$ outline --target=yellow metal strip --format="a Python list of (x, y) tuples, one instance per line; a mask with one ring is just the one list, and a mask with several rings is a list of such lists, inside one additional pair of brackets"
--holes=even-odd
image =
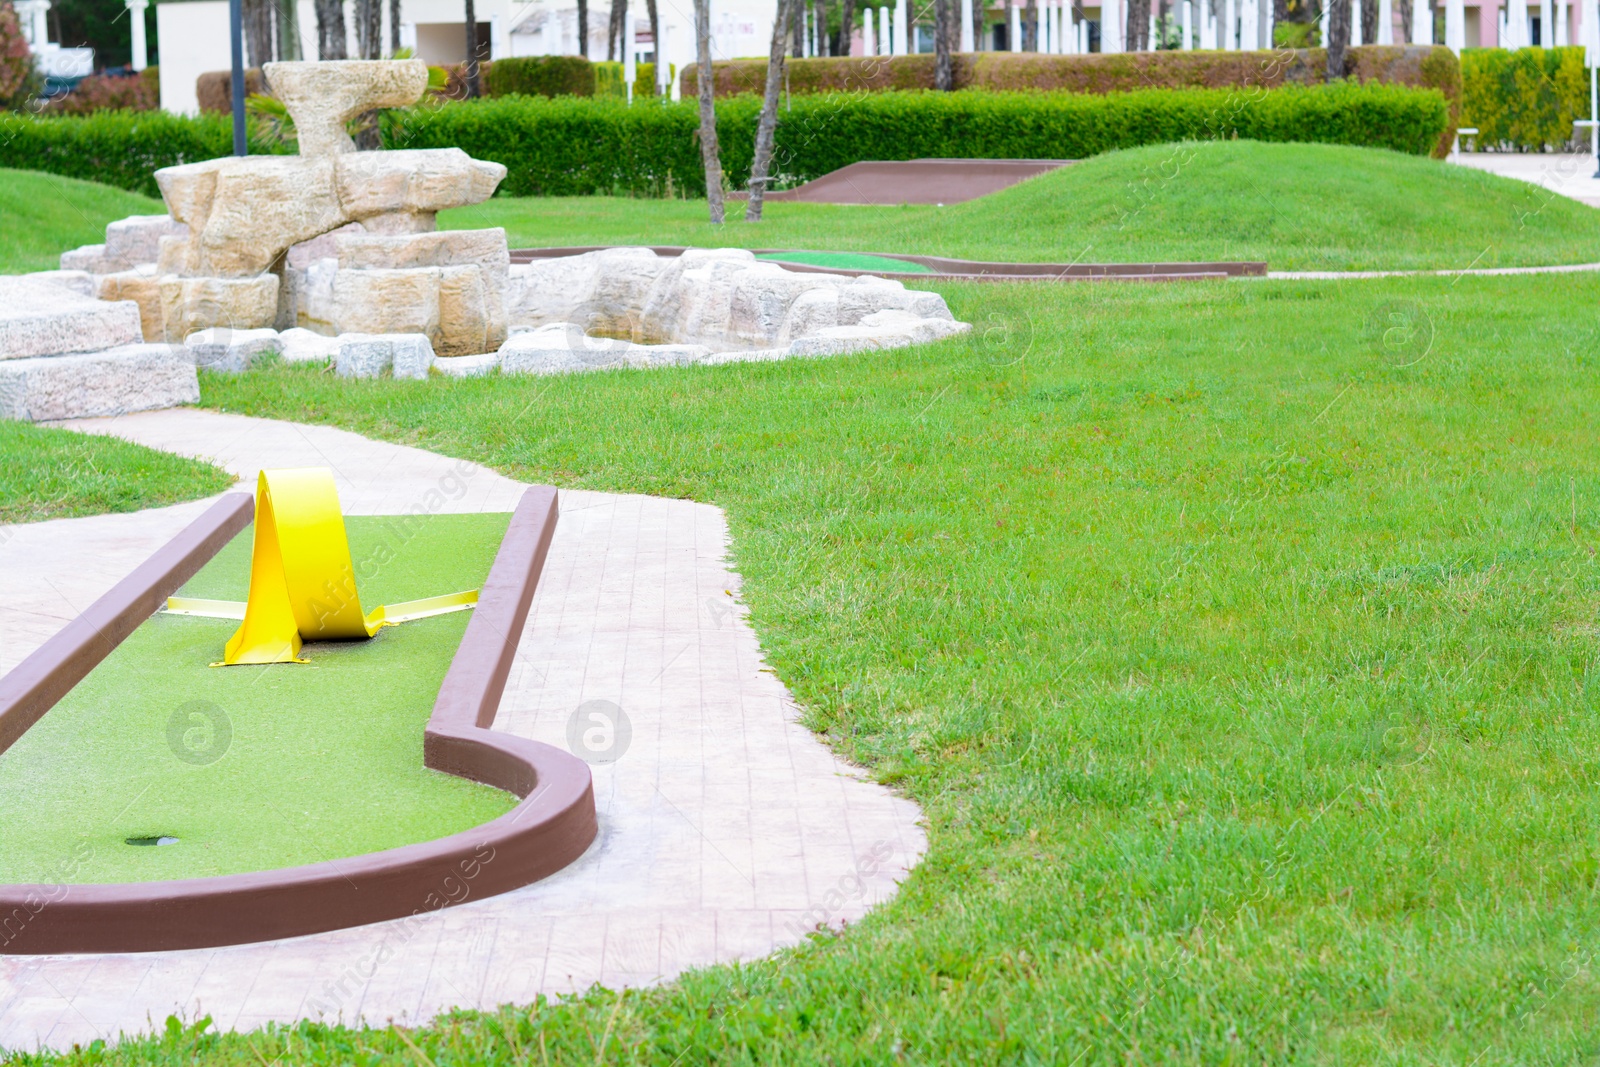
[(247, 605), (243, 602), (239, 602), (181, 597), (169, 597), (164, 613), (236, 620), (244, 620)]
[(381, 606), (366, 616), (365, 622), (370, 633), (375, 633), (379, 628), (471, 608), (476, 604), (479, 595), (477, 589), (456, 593)]

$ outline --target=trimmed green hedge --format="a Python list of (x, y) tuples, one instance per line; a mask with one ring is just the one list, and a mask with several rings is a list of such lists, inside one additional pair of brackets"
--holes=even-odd
[[(1189, 89), (1089, 95), (1064, 93), (914, 92), (796, 97), (780, 115), (775, 168), (787, 182), (805, 181), (856, 161), (924, 158), (1082, 158), (1119, 148), (1196, 139), (1237, 138), (1360, 145), (1425, 155), (1435, 148), (1449, 123), (1449, 106), (1438, 90), (1342, 83), (1268, 90)], [(513, 195), (704, 195), (694, 102), (627, 107), (612, 100), (507, 98), (449, 104), (399, 117), (394, 147), (460, 147), (474, 157), (501, 162), (509, 169), (501, 191)], [(747, 180), (759, 100), (744, 95), (718, 102), (718, 129), (726, 178), (735, 189)]]
[(1514, 49), (1468, 49), (1461, 58), (1463, 92), (1461, 125), (1479, 129), (1478, 146), (1531, 151), (1562, 148), (1574, 139), (1573, 119), (1589, 118), (1589, 81), (1581, 47)]
[(594, 96), (596, 81), (594, 67), (586, 58), (579, 56), (506, 57), (483, 66), (484, 91), (490, 96), (516, 95), (554, 97), (559, 96)]
[[(182, 116), (159, 111), (107, 111), (85, 116), (35, 118), (13, 113), (0, 114), (0, 167), (38, 170), (94, 181), (159, 197), (153, 171), (163, 167), (232, 154), (232, 125), (230, 116), (209, 114)], [(295, 146), (282, 144), (251, 123), (249, 130), (250, 152), (258, 154), (292, 154)]]

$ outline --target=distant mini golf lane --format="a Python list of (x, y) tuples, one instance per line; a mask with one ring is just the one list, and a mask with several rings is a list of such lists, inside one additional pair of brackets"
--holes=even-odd
[[(486, 823), (514, 807), (513, 795), (423, 767), (423, 729), (471, 614), (461, 611), (386, 629), (370, 641), (307, 644), (308, 665), (212, 668), (235, 621), (159, 615), (147, 621), (0, 758), (0, 883), (98, 883), (167, 880), (267, 870), (344, 858), (438, 838)], [(508, 513), (346, 518), (361, 599), (374, 604), (481, 587), (509, 524)], [(244, 600), (253, 527), (247, 527), (184, 587), (184, 595)]]

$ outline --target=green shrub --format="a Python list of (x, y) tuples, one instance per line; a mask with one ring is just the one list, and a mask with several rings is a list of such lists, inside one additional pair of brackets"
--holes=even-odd
[[(596, 86), (594, 96), (626, 100), (627, 95), (623, 63), (618, 61), (600, 61), (592, 64), (595, 70)], [(637, 63), (635, 88), (635, 98), (658, 96), (656, 81), (656, 67), (654, 63)]]
[(67, 93), (50, 101), (42, 113), (57, 115), (84, 115), (107, 110), (153, 111), (159, 108), (159, 72), (157, 67), (148, 67), (137, 75), (123, 76), (91, 75), (82, 79)]
[(515, 95), (552, 97), (563, 96), (595, 96), (596, 77), (593, 65), (583, 56), (548, 56), (504, 58), (483, 66), (483, 85), (485, 93), (491, 97)]
[[(179, 116), (165, 112), (105, 111), (85, 116), (31, 117), (13, 113), (0, 115), (0, 167), (38, 170), (94, 181), (153, 196), (160, 195), (153, 174), (158, 168), (232, 154), (232, 118), (222, 115)], [(292, 152), (294, 148), (282, 146), (252, 123), (249, 128), (250, 151), (260, 154)]]
[[(924, 158), (1084, 158), (1113, 149), (1197, 139), (1226, 138), (1361, 145), (1424, 155), (1435, 149), (1449, 122), (1449, 105), (1438, 90), (1342, 83), (1266, 90), (1188, 89), (1090, 95), (1073, 93), (929, 92), (797, 96), (780, 114), (774, 166), (786, 183), (808, 180), (854, 162)], [(509, 169), (501, 191), (513, 195), (704, 195), (694, 101), (629, 107), (613, 100), (517, 98), (456, 103), (400, 116), (395, 143), (409, 148), (458, 146), (477, 158), (498, 161)], [(736, 189), (747, 180), (760, 101), (740, 95), (718, 103), (718, 129), (727, 181)]]
[(1581, 47), (1545, 48), (1531, 47), (1512, 51), (1503, 49), (1472, 49), (1464, 51), (1461, 61), (1463, 93), (1461, 125), (1477, 128), (1479, 146), (1528, 151), (1564, 148), (1573, 138), (1573, 119), (1589, 117), (1589, 81)]
[(0, 108), (18, 99), (24, 92), (34, 72), (33, 58), (11, 0), (0, 0)]

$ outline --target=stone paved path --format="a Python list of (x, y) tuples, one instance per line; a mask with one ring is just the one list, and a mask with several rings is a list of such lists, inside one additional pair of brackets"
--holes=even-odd
[[(568, 722), (581, 702), (603, 700), (618, 704), (631, 722), (631, 743), (617, 761), (593, 767), (601, 837), (574, 866), (529, 888), (404, 921), (250, 946), (156, 954), (0, 958), (0, 1049), (55, 1048), (159, 1028), (167, 1014), (212, 1015), (219, 1028), (245, 1029), (303, 1018), (418, 1022), (452, 1007), (487, 1008), (585, 988), (661, 982), (689, 968), (762, 956), (795, 942), (816, 922), (854, 921), (889, 896), (927, 848), (918, 809), (837, 760), (798, 720), (790, 694), (769, 670), (737, 599), (738, 577), (727, 568), (727, 529), (720, 509), (687, 501), (563, 490), (561, 520), (495, 728), (566, 747)], [(510, 510), (523, 487), (481, 467), (339, 431), (202, 411), (178, 410), (69, 424), (216, 461), (251, 485), (258, 466), (330, 465), (349, 514)], [(204, 501), (169, 508), (0, 528), (0, 668), (7, 670), (206, 506)]]

